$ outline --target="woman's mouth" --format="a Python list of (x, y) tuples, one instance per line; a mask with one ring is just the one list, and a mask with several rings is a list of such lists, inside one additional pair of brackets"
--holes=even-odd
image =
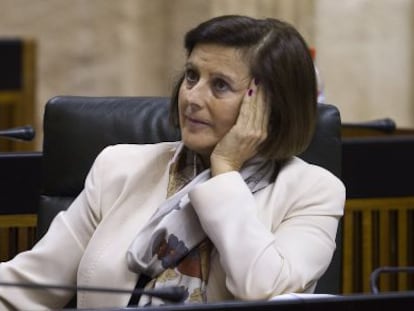
[(211, 125), (207, 122), (196, 118), (191, 118), (193, 117), (186, 116), (186, 118), (187, 124), (191, 127), (197, 128), (209, 126)]

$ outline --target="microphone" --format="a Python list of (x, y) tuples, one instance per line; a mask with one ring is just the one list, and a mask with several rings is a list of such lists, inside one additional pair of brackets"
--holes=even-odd
[(78, 291), (101, 292), (101, 293), (118, 294), (145, 295), (158, 298), (172, 302), (177, 302), (175, 303), (183, 302), (185, 299), (187, 294), (186, 290), (182, 287), (176, 286), (152, 289), (144, 289), (136, 288), (132, 290), (103, 287), (75, 286), (65, 285), (50, 284), (40, 283), (30, 283), (8, 282), (0, 282), (0, 286), (12, 287), (16, 287), (27, 288), (35, 290), (45, 290), (49, 289), (69, 291), (77, 292)]
[(20, 140), (29, 141), (33, 139), (35, 135), (35, 131), (32, 126), (27, 125), (25, 126), (17, 127), (9, 129), (4, 130), (0, 130), (0, 137), (11, 138), (17, 139)]
[(404, 272), (407, 273), (414, 273), (414, 266), (383, 266), (377, 268), (373, 271), (371, 272), (370, 277), (370, 284), (371, 292), (374, 294), (378, 294), (379, 290), (377, 284), (380, 274), (385, 273), (394, 273), (392, 274)]

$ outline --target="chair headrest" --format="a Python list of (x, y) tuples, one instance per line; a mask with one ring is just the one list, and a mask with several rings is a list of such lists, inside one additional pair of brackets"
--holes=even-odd
[(66, 196), (72, 196), (78, 193), (83, 187), (83, 182), (94, 160), (100, 151), (106, 146), (121, 143), (156, 143), (162, 141), (175, 141), (180, 139), (179, 132), (170, 126), (168, 120), (169, 98), (163, 97), (96, 97), (58, 96), (49, 100), (45, 107), (44, 122), (44, 134), (43, 149), (45, 168), (44, 190), (45, 194), (56, 193)]
[[(169, 98), (165, 97), (98, 97), (58, 96), (49, 100), (45, 107), (43, 152), (44, 160), (44, 194), (51, 195), (74, 197), (80, 192), (83, 187), (84, 180), (94, 160), (100, 151), (106, 146), (121, 143), (155, 143), (163, 141), (176, 141), (180, 139), (179, 131), (171, 127), (168, 120), (169, 110)], [(309, 147), (300, 157), (307, 161), (324, 167), (339, 177), (341, 169), (340, 115), (338, 109), (334, 106), (321, 103), (318, 107), (319, 116), (314, 137)]]

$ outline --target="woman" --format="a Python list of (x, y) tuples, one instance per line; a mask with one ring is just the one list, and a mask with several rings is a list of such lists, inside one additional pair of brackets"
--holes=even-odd
[[(97, 158), (85, 182), (85, 188), (68, 210), (57, 215), (43, 239), (31, 250), (20, 254), (10, 261), (0, 264), (0, 281), (103, 286), (126, 289), (178, 286), (185, 288), (185, 302), (209, 302), (235, 299), (242, 300), (268, 299), (278, 294), (312, 292), (318, 279), (328, 267), (335, 247), (335, 238), (338, 222), (343, 213), (345, 190), (341, 181), (323, 168), (306, 163), (295, 156), (308, 146), (315, 125), (316, 107), (316, 81), (313, 63), (304, 40), (292, 26), (274, 19), (257, 19), (241, 16), (222, 16), (207, 21), (188, 32), (185, 38), (187, 57), (183, 75), (177, 84), (172, 98), (171, 119), (181, 129), (182, 141), (147, 145), (119, 145), (106, 148)], [(39, 291), (0, 287), (0, 307), (7, 309), (29, 309), (60, 308), (70, 300), (72, 293), (58, 290)], [(78, 308), (121, 307), (132, 305), (155, 305), (165, 302), (143, 296), (138, 299), (127, 294), (111, 295), (79, 291), (77, 298)]]

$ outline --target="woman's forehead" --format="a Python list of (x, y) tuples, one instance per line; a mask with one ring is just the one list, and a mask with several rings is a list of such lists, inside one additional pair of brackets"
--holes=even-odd
[(229, 75), (235, 78), (242, 78), (250, 76), (250, 72), (249, 63), (246, 58), (244, 53), (241, 52), (240, 49), (216, 44), (200, 44), (195, 46), (192, 52), (187, 59), (186, 67), (193, 66), (208, 70), (222, 74)]

